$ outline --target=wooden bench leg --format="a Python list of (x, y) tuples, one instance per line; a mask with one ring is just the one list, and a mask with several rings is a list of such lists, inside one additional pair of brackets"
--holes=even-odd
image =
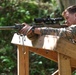
[(72, 75), (71, 72), (71, 71), (70, 58), (69, 57), (62, 54), (58, 53), (58, 65), (59, 71), (59, 75)]
[(29, 75), (29, 52), (28, 47), (22, 46), (18, 46), (17, 53), (17, 65), (18, 63), (17, 67), (18, 66), (17, 68), (18, 72), (17, 70), (18, 74), (16, 75)]

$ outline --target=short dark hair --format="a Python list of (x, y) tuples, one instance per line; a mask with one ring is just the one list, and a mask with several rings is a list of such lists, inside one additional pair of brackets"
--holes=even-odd
[(76, 13), (76, 5), (71, 5), (73, 6), (69, 6), (66, 10), (70, 13), (73, 14), (71, 13)]
[(76, 5), (71, 5), (73, 6), (70, 6), (67, 8), (62, 12), (62, 16), (64, 16), (65, 15), (67, 11), (72, 14), (76, 13)]

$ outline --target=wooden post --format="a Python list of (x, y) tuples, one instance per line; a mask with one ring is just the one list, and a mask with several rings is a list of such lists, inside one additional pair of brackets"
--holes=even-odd
[(58, 65), (59, 71), (59, 75), (72, 75), (71, 72), (71, 71), (70, 58), (69, 57), (62, 54), (58, 53)]
[(29, 75), (29, 52), (28, 47), (23, 46), (19, 45), (18, 44), (17, 54), (17, 58), (18, 68), (17, 66), (18, 71), (18, 75)]

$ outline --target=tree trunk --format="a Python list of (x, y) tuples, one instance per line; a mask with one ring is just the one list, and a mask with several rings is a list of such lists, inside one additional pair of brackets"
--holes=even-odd
[(75, 5), (76, 4), (76, 0), (57, 0), (57, 1), (60, 6), (61, 11), (62, 11), (68, 7), (68, 6)]

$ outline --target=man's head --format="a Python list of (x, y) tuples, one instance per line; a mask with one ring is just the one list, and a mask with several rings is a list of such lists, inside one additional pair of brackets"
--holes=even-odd
[(71, 6), (64, 10), (62, 14), (65, 19), (68, 26), (75, 24), (76, 24), (76, 5), (72, 5), (74, 6)]

